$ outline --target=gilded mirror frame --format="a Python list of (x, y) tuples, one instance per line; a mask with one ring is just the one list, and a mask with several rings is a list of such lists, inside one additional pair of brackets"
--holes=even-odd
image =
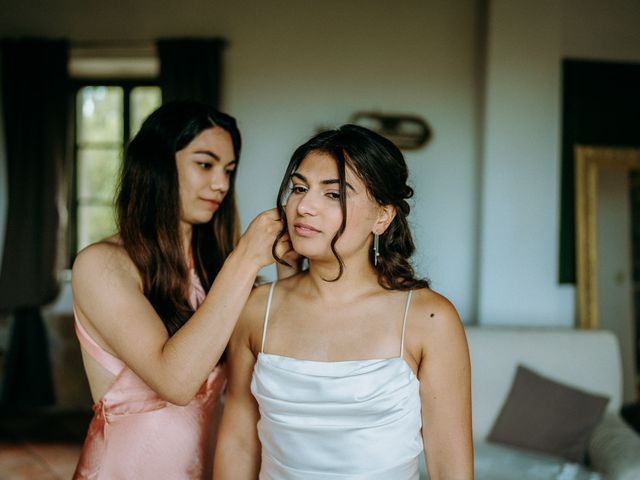
[(640, 170), (640, 149), (636, 148), (601, 147), (576, 145), (575, 150), (576, 257), (576, 286), (577, 306), (576, 327), (587, 329), (599, 328), (598, 307), (598, 251), (597, 234), (598, 176), (599, 170), (603, 168), (623, 170)]

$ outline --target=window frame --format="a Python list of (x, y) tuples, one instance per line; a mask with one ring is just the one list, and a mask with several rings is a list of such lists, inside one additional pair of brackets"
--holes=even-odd
[(72, 153), (71, 170), (68, 202), (68, 225), (67, 232), (68, 236), (67, 247), (68, 267), (71, 268), (78, 252), (78, 212), (80, 204), (78, 200), (78, 160), (78, 108), (77, 95), (82, 88), (103, 86), (108, 87), (119, 87), (123, 89), (122, 106), (123, 126), (121, 139), (124, 153), (130, 140), (131, 114), (130, 102), (132, 89), (139, 87), (160, 87), (159, 78), (111, 78), (107, 79), (93, 78), (72, 79), (70, 93), (72, 124)]

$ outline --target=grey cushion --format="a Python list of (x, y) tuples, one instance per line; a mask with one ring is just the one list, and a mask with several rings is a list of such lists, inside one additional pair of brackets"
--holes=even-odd
[(588, 393), (542, 376), (519, 364), (511, 389), (503, 407), (495, 422), (487, 440), (523, 448), (527, 448), (563, 457), (573, 462), (580, 462), (584, 460), (588, 440), (593, 430), (602, 417), (608, 401), (608, 397)]

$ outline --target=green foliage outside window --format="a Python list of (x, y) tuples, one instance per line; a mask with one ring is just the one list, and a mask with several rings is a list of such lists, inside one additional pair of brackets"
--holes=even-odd
[(76, 98), (76, 185), (75, 212), (76, 236), (75, 243), (77, 251), (92, 243), (115, 233), (114, 200), (125, 144), (139, 129), (145, 118), (162, 103), (160, 88), (155, 86), (137, 86), (130, 88), (119, 86), (86, 86), (79, 89)]

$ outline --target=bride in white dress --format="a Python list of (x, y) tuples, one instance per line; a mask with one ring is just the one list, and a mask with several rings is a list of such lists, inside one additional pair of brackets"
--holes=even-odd
[(292, 277), (254, 289), (228, 346), (229, 382), (215, 460), (215, 480), (272, 479), (302, 480), (331, 479), (395, 480), (418, 479), (419, 457), (424, 452), (430, 479), (473, 479), (473, 460), (469, 356), (463, 327), (451, 302), (428, 287), (428, 281), (416, 278), (409, 262), (414, 247), (407, 219), (412, 189), (406, 184), (408, 173), (402, 154), (390, 141), (362, 127), (349, 125), (317, 135), (293, 152), (279, 195), (280, 213), (295, 251), (308, 260), (308, 269)]

